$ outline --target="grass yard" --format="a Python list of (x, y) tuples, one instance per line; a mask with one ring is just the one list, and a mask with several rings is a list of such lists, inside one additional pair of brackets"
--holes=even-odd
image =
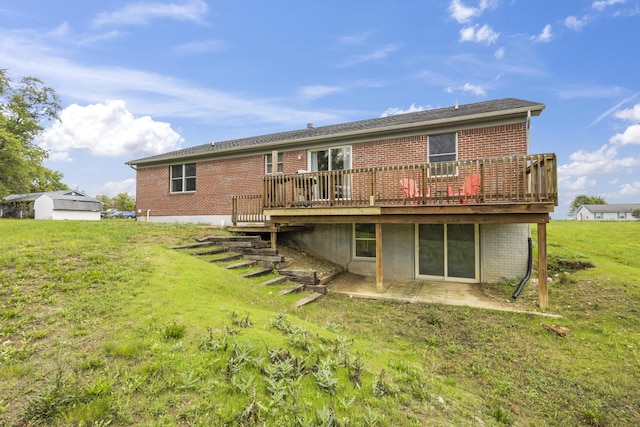
[[(277, 291), (289, 285), (263, 287), (260, 278), (250, 279), (170, 247), (213, 232), (200, 226), (151, 224), (122, 221), (79, 222), (65, 221), (1, 220), (0, 225), (0, 426), (126, 426), (131, 425), (268, 426), (640, 426), (640, 222), (589, 222), (559, 221), (548, 224), (548, 253), (553, 280), (549, 285), (549, 313), (560, 314), (559, 318), (449, 306), (352, 299), (334, 293), (300, 309), (291, 308), (301, 295), (280, 296)], [(497, 298), (510, 298), (515, 280), (506, 280), (485, 287)], [(538, 296), (535, 286), (528, 284), (517, 303), (534, 309)], [(564, 338), (545, 329), (544, 322), (570, 329)], [(570, 270), (590, 264), (592, 268)]]

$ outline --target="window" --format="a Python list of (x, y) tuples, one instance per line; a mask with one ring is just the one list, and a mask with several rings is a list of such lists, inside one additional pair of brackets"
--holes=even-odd
[(618, 215), (618, 219), (626, 219), (627, 217), (626, 213), (624, 212), (619, 212)]
[[(428, 159), (429, 163), (453, 162), (457, 160), (457, 140), (455, 132), (450, 134), (432, 135), (428, 137)], [(442, 166), (438, 167), (437, 165), (432, 167), (431, 171), (433, 175), (452, 175), (456, 172), (450, 165), (445, 171)]]
[(196, 163), (189, 163), (191, 164), (175, 165), (170, 167), (171, 175), (171, 193), (182, 192), (192, 192), (196, 190)]
[[(265, 174), (279, 173), (283, 173), (283, 153), (275, 151), (265, 155)], [(276, 160), (276, 166), (274, 171), (273, 161), (274, 157)]]
[(355, 257), (360, 257), (375, 258), (376, 254), (376, 243), (375, 224), (354, 224), (355, 252)]

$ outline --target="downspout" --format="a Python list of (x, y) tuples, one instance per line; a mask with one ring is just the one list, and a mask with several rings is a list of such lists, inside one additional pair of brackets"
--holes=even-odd
[(525, 277), (522, 279), (512, 297), (515, 301), (519, 295), (524, 287), (524, 286), (531, 276), (532, 270), (532, 239), (530, 236), (528, 239), (528, 258), (527, 271)]

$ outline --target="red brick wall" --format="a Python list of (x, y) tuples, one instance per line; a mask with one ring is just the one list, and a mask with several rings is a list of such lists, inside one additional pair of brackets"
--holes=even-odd
[[(196, 191), (192, 193), (170, 193), (170, 166), (162, 166), (150, 168), (139, 168), (137, 172), (136, 192), (137, 196), (137, 207), (145, 212), (150, 209), (150, 216), (201, 215), (227, 215), (231, 213), (232, 195), (253, 195), (262, 193), (263, 179), (265, 168), (264, 155), (253, 155), (248, 157), (210, 161), (197, 162), (196, 169)], [(306, 150), (284, 152), (284, 173), (294, 173), (298, 170), (306, 169), (307, 161)]]
[[(261, 194), (265, 168), (264, 155), (252, 155), (247, 157), (198, 162), (196, 169), (196, 193), (170, 194), (169, 165), (150, 168), (139, 168), (137, 172), (137, 207), (144, 211), (151, 209), (150, 215), (229, 215), (231, 211), (231, 196)], [(458, 160), (488, 157), (495, 157), (526, 153), (526, 123), (512, 124), (458, 131)], [(427, 135), (419, 135), (410, 137), (392, 138), (362, 142), (352, 144), (352, 167), (356, 168), (427, 163)], [(293, 173), (307, 168), (307, 150), (284, 151), (284, 173)]]
[(370, 141), (358, 143), (352, 145), (352, 168), (362, 168), (376, 166), (388, 166), (408, 164), (421, 164), (427, 162), (427, 150), (426, 135), (417, 135), (419, 136), (386, 139)]
[(480, 158), (510, 156), (520, 154), (526, 154), (526, 122), (512, 124), (493, 126), (481, 128), (466, 130), (458, 132), (458, 159), (462, 160)]

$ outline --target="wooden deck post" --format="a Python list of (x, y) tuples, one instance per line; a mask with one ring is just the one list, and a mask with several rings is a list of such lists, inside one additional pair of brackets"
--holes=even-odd
[(270, 233), (270, 237), (271, 249), (277, 249), (277, 231), (271, 231)]
[(383, 283), (383, 270), (382, 247), (382, 224), (376, 222), (375, 226), (376, 246), (376, 287), (378, 292), (384, 292)]
[(541, 309), (546, 309), (548, 305), (548, 300), (547, 277), (548, 276), (547, 267), (546, 223), (537, 223), (538, 245), (538, 267), (539, 289), (539, 305)]

